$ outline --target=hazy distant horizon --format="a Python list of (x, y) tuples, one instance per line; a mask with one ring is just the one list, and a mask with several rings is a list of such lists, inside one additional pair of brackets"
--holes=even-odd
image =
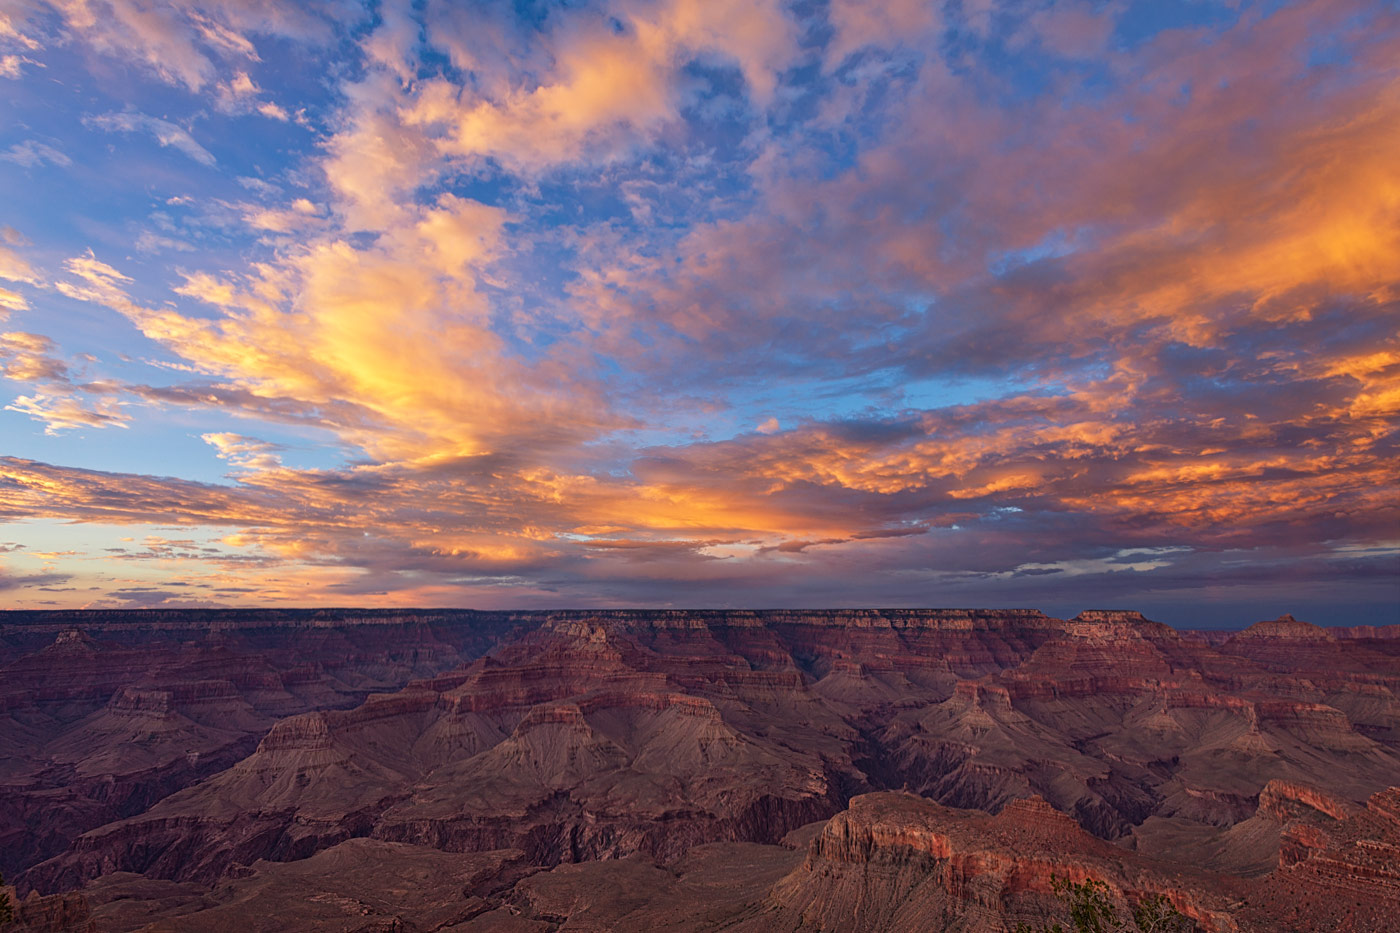
[(1244, 621), (1223, 610), (1205, 613), (1194, 607), (1186, 607), (1168, 616), (1128, 606), (1086, 606), (1076, 609), (1055, 611), (1034, 606), (841, 605), (825, 606), (798, 605), (784, 606), (629, 605), (585, 606), (549, 605), (510, 607), (489, 607), (458, 605), (432, 605), (383, 607), (343, 605), (251, 605), (217, 604), (149, 607), (42, 609), (0, 608), (0, 624), (5, 615), (82, 616), (89, 613), (169, 613), (173, 615), (185, 612), (348, 613), (384, 614), (448, 612), (547, 614), (630, 612), (675, 612), (679, 613), (768, 612), (818, 613), (848, 611), (882, 612), (887, 611), (1038, 611), (1051, 618), (1071, 620), (1084, 611), (1140, 612), (1148, 621), (1164, 623), (1182, 631), (1201, 630), (1239, 631), (1254, 624), (1291, 614), (1296, 620), (1328, 628), (1400, 626), (1390, 603), (1369, 607), (1373, 612), (1348, 610), (1349, 614), (1303, 615), (1287, 609)]

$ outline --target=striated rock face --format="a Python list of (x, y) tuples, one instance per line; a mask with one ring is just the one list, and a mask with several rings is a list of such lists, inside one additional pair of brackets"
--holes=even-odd
[[(1036, 797), (1015, 802), (996, 814), (947, 808), (907, 793), (877, 793), (859, 796), (830, 820), (793, 833), (779, 846), (719, 844), (699, 847), (665, 869), (638, 858), (568, 865), (531, 875), (494, 895), (473, 899), (477, 912), (456, 928), (473, 933), (502, 929), (646, 931), (728, 930), (734, 933), (855, 933), (877, 929), (916, 933), (976, 933), (1006, 930), (1023, 921), (1035, 928), (1069, 921), (1064, 904), (1054, 896), (1052, 878), (1101, 882), (1121, 918), (1146, 898), (1162, 896), (1198, 930), (1243, 933), (1337, 930), (1346, 933), (1387, 933), (1393, 929), (1397, 867), (1394, 829), (1400, 814), (1400, 787), (1381, 794), (1320, 833), (1328, 843), (1304, 861), (1252, 880), (1142, 855), (1089, 836), (1073, 821)], [(1270, 794), (1277, 799), (1311, 796), (1314, 792), (1278, 786)]]
[(1275, 620), (1259, 622), (1236, 634), (1220, 646), (1223, 654), (1244, 658), (1277, 672), (1298, 675), (1317, 675), (1320, 680), (1330, 680), (1328, 675), (1340, 669), (1349, 670), (1354, 680), (1386, 684), (1394, 692), (1400, 675), (1400, 641), (1383, 629), (1373, 627), (1372, 631), (1330, 630), (1294, 619), (1290, 614)]
[(412, 679), (447, 670), (479, 655), (518, 622), (505, 614), (336, 611), (274, 612), (156, 610), (125, 612), (0, 613), (0, 871), (9, 877), (65, 849), (84, 831), (143, 812), (160, 799), (230, 767), (254, 751), (262, 735), (281, 717), (307, 710), (355, 706), (374, 690), (395, 690)]
[(457, 675), (417, 684), (397, 694), (377, 694), (355, 710), (306, 713), (279, 722), (247, 760), (162, 802), (137, 818), (93, 830), (79, 838), (69, 852), (29, 870), (22, 881), (45, 890), (72, 887), (117, 870), (172, 880), (214, 882), (229, 869), (255, 860), (301, 858), (357, 835), (462, 853), (517, 848), (535, 866), (640, 853), (666, 859), (696, 844), (719, 840), (776, 841), (792, 828), (831, 815), (865, 779), (850, 759), (856, 731), (811, 695), (799, 670), (756, 670), (730, 653), (707, 646), (703, 655), (685, 656), (649, 649), (626, 628), (580, 623), (561, 634), (551, 627), (496, 652)]
[(1327, 632), (1335, 638), (1358, 639), (1372, 639), (1393, 640), (1400, 639), (1400, 625), (1381, 626), (1366, 625), (1360, 626), (1331, 627)]
[(1272, 780), (1260, 791), (1258, 813), (1282, 823), (1310, 817), (1315, 813), (1334, 821), (1345, 820), (1356, 812), (1357, 807), (1316, 787), (1282, 780)]
[(46, 896), (31, 892), (30, 896), (15, 905), (13, 924), (2, 927), (9, 933), (98, 933), (99, 928), (93, 917), (87, 898), (80, 894), (65, 894)]
[(1400, 787), (1392, 787), (1371, 797), (1364, 808), (1344, 807), (1345, 817), (1328, 820), (1304, 816), (1287, 821), (1278, 869), (1267, 878), (1241, 914), (1253, 923), (1273, 923), (1276, 929), (1336, 930), (1340, 933), (1392, 930), (1400, 913)]
[(1267, 638), (1272, 639), (1296, 639), (1312, 641), (1328, 641), (1332, 639), (1327, 630), (1321, 627), (1295, 619), (1291, 614), (1285, 614), (1274, 620), (1262, 621), (1254, 624), (1239, 633), (1236, 637), (1243, 640)]
[(768, 905), (777, 916), (768, 918), (762, 929), (861, 930), (999, 930), (1009, 921), (1033, 921), (1062, 910), (1053, 893), (1052, 876), (1078, 882), (1091, 878), (1105, 882), (1123, 917), (1144, 895), (1165, 894), (1204, 931), (1236, 930), (1228, 912), (1229, 896), (1240, 889), (1228, 880), (1151, 861), (1089, 836), (1074, 821), (1037, 798), (1015, 802), (996, 815), (949, 809), (912, 795), (883, 793), (854, 798), (849, 809), (833, 818), (812, 842), (803, 865), (774, 886)]
[[(325, 613), (232, 615), (147, 613), (6, 623), (0, 635), (14, 649), (1, 678), (0, 834), (22, 892), (87, 891), (98, 917), (168, 916), (238, 910), (214, 891), (283, 898), (301, 865), (360, 866), (369, 852), (406, 860), (443, 879), (441, 853), (493, 867), (475, 883), (463, 929), (505, 928), (525, 916), (540, 929), (671, 929), (690, 908), (743, 929), (991, 929), (1056, 908), (1049, 875), (1104, 879), (1122, 902), (1160, 891), (1207, 929), (1230, 930), (1248, 904), (1271, 923), (1297, 905), (1267, 880), (1297, 871), (1304, 892), (1368, 865), (1393, 798), (1375, 795), (1400, 779), (1400, 640), (1372, 632), (1339, 638), (1286, 618), (1221, 641), (1186, 637), (1133, 611), (1095, 610), (1061, 621), (1031, 610), (854, 610), (749, 612)], [(770, 879), (761, 892), (725, 873), (719, 851)], [(658, 895), (610, 901), (596, 886), (654, 883)], [(792, 832), (829, 819), (793, 863)], [(429, 897), (434, 911), (467, 897), (460, 889)], [(741, 904), (706, 886), (716, 879), (744, 894)]]

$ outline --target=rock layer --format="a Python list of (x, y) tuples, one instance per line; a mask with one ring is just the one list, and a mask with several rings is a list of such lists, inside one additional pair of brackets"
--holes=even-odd
[[(724, 872), (706, 860), (719, 851), (737, 853), (771, 884), (723, 908), (744, 929), (986, 929), (1051, 908), (1049, 873), (1102, 878), (1122, 901), (1163, 892), (1207, 929), (1271, 929), (1260, 923), (1313, 916), (1292, 892), (1333, 892), (1390, 905), (1388, 786), (1400, 782), (1400, 641), (1384, 630), (1337, 634), (1285, 618), (1222, 639), (1188, 636), (1129, 611), (1093, 610), (1063, 621), (1029, 610), (857, 610), (825, 612), (313, 613), (165, 616), (26, 618), (0, 629), (11, 651), (2, 682), (5, 835), (21, 893), (87, 890), (115, 929), (135, 929), (136, 904), (199, 896), (215, 911), (225, 890), (278, 892), (299, 866), (357, 864), (349, 853), (400, 853), (427, 866), (441, 852), (489, 863), (466, 924), (498, 924), (529, 916), (538, 929), (585, 929), (567, 917), (678, 921), (684, 900)], [(586, 890), (589, 877), (657, 883), (655, 898), (604, 904)], [(793, 867), (790, 832), (830, 819)], [(1358, 908), (1338, 921), (1363, 931), (1379, 914)]]

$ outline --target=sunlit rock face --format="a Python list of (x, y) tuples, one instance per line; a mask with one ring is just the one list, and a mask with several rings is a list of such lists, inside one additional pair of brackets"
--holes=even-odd
[(1198, 638), (1125, 611), (1087, 611), (1068, 621), (1025, 610), (712, 611), (184, 613), (18, 615), (0, 631), (9, 653), (0, 677), (4, 868), (23, 896), (67, 895), (60, 912), (101, 929), (237, 929), (246, 903), (273, 917), (285, 909), (308, 929), (344, 929), (347, 916), (400, 929), (495, 929), (519, 921), (524, 929), (699, 929), (720, 921), (745, 930), (988, 929), (1057, 909), (1049, 876), (1102, 879), (1125, 909), (1147, 894), (1163, 894), (1204, 930), (1270, 930), (1307, 920), (1331, 929), (1378, 930), (1397, 893), (1393, 864), (1400, 765), (1400, 640), (1391, 629), (1324, 630), (1288, 619), (1253, 626), (1230, 638)]

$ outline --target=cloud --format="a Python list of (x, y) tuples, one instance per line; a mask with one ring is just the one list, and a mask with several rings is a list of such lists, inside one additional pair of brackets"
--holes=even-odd
[(32, 139), (12, 146), (2, 154), (0, 158), (28, 167), (40, 166), (45, 162), (62, 167), (70, 166), (73, 162), (66, 154), (44, 143)]
[[(41, 282), (32, 266), (13, 247), (24, 242), (23, 237), (12, 227), (2, 227), (0, 231), (0, 280), (39, 286)], [(28, 303), (23, 295), (12, 289), (0, 287), (0, 320), (7, 319), (9, 311), (23, 311), (28, 309)]]
[(136, 241), (135, 246), (138, 252), (147, 253), (153, 253), (165, 251), (191, 252), (196, 248), (188, 242), (170, 237), (165, 237), (148, 230), (142, 232)]
[(21, 332), (0, 333), (0, 376), (9, 380), (27, 382), (67, 382), (69, 377), (68, 365), (52, 355), (57, 346), (53, 340), (43, 335)]
[(262, 90), (246, 71), (239, 70), (228, 80), (217, 85), (217, 108), (223, 112), (235, 114), (256, 112), (264, 116), (284, 122), (289, 120), (290, 116), (284, 108), (274, 102), (260, 99)]
[(259, 178), (242, 176), (235, 179), (238, 184), (265, 197), (275, 197), (281, 193), (281, 189), (276, 185)]
[(852, 53), (875, 46), (887, 46), (901, 43), (912, 44), (926, 40), (940, 23), (940, 15), (937, 6), (918, 0), (834, 0), (827, 9), (833, 35), (825, 51), (829, 65), (839, 65)]
[[(975, 88), (932, 66), (904, 94), (884, 96), (885, 117), (894, 128), (850, 169), (811, 178), (798, 163), (765, 179), (765, 201), (745, 217), (694, 225), (667, 256), (618, 249), (624, 260), (596, 274), (607, 288), (579, 290), (578, 300), (606, 306), (605, 320), (621, 329), (646, 328), (662, 369), (683, 344), (698, 383), (723, 376), (708, 360), (742, 373), (801, 322), (803, 346), (762, 360), (762, 366), (819, 366), (834, 357), (865, 367), (908, 365), (924, 372), (1002, 373), (1009, 368), (1072, 365), (1109, 345), (1129, 346), (1154, 326), (1161, 338), (1208, 342), (1212, 327), (1227, 333), (1238, 321), (1307, 313), (1320, 289), (1381, 296), (1394, 284), (1387, 267), (1396, 250), (1392, 170), (1380, 155), (1394, 146), (1396, 95), (1379, 76), (1333, 83), (1323, 70), (1299, 75), (1281, 48), (1306, 46), (1328, 28), (1316, 6), (1244, 24), (1220, 40), (1225, 46), (1176, 58), (1152, 48), (1135, 50), (1137, 69), (1105, 109), (1099, 100), (1046, 107), (1039, 98), (1008, 112), (981, 106)], [(1211, 152), (1211, 143), (1238, 123), (1250, 113), (1250, 135), (1233, 154)], [(1274, 108), (1268, 103), (1285, 88), (1318, 83), (1307, 108)], [(1137, 113), (1142, 129), (1126, 130), (1105, 113)], [(1214, 89), (1180, 101), (1179, 88), (1203, 83)], [(898, 335), (897, 344), (861, 340), (871, 332)], [(992, 275), (987, 265), (1025, 256)], [(854, 307), (866, 327), (847, 326)], [(656, 307), (677, 309), (659, 318)]]
[(89, 249), (86, 254), (65, 261), (65, 267), (79, 282), (58, 282), (54, 285), (61, 293), (73, 299), (115, 304), (126, 302), (127, 298), (123, 288), (124, 284), (132, 281), (131, 277), (123, 274), (109, 265), (97, 259)]
[(23, 65), (32, 65), (38, 67), (42, 67), (41, 63), (29, 57), (15, 54), (0, 55), (0, 77), (14, 79), (20, 78), (23, 72)]
[(42, 46), (40, 42), (32, 37), (25, 34), (22, 30), (29, 27), (29, 19), (32, 13), (24, 8), (17, 8), (0, 13), (0, 42), (33, 51), (39, 50)]
[(41, 280), (31, 264), (21, 256), (14, 247), (25, 243), (23, 238), (13, 227), (2, 227), (0, 231), (0, 279), (31, 285), (41, 285)]
[(242, 218), (253, 229), (275, 233), (285, 234), (307, 230), (324, 224), (322, 218), (318, 217), (315, 208), (305, 199), (298, 199), (288, 208), (272, 208), (254, 205), (246, 205)]
[(104, 55), (131, 62), (172, 84), (181, 85), (191, 91), (200, 91), (218, 80), (220, 73), (234, 74), (261, 59), (255, 41), (263, 36), (315, 47), (330, 41), (338, 26), (351, 24), (364, 15), (355, 3), (314, 1), (289, 5), (261, 0), (205, 0), (190, 3), (183, 0), (63, 0), (56, 5), (66, 35)]
[(0, 315), (4, 315), (7, 311), (18, 311), (27, 310), (29, 306), (25, 298), (19, 293), (9, 289), (4, 288), (0, 288)]
[(0, 378), (33, 385), (34, 394), (17, 396), (5, 409), (25, 414), (45, 424), (45, 434), (55, 435), (65, 430), (87, 427), (126, 427), (131, 417), (122, 410), (124, 402), (117, 397), (111, 386), (76, 382), (70, 365), (56, 355), (57, 343), (47, 336), (24, 332), (0, 333)]
[[(147, 335), (204, 372), (217, 375), (263, 398), (292, 398), (328, 413), (343, 410), (352, 421), (326, 425), (343, 431), (346, 440), (384, 459), (479, 456), (515, 447), (550, 446), (592, 436), (603, 425), (621, 423), (600, 403), (597, 389), (576, 378), (564, 360), (538, 360), (529, 365), (501, 352), (502, 339), (488, 327), (488, 310), (477, 281), (483, 267), (497, 255), (504, 212), (454, 195), (441, 195), (433, 203), (402, 213), (401, 225), (365, 249), (334, 238), (319, 239), (292, 253), (281, 270), (268, 269), (237, 282), (202, 274), (190, 276), (177, 292), (227, 311), (217, 321), (136, 305), (123, 290), (128, 278), (90, 255), (68, 261), (68, 270), (79, 280), (56, 285), (64, 295), (107, 305), (127, 316)], [(305, 218), (305, 205), (290, 212)]]
[(220, 459), (229, 461), (241, 469), (256, 470), (269, 470), (281, 468), (281, 461), (276, 452), (282, 448), (278, 445), (230, 432), (203, 433), (200, 438), (215, 448)]
[(6, 568), (0, 566), (0, 592), (7, 592), (42, 587), (66, 582), (72, 579), (71, 575), (64, 573), (49, 573), (17, 574), (9, 572)]
[[(548, 73), (509, 74), (487, 78), (485, 95), (466, 94), (446, 80), (426, 81), (401, 108), (400, 119), (406, 127), (427, 132), (441, 151), (458, 158), (490, 157), (518, 171), (535, 171), (590, 155), (606, 160), (636, 139), (644, 137), (677, 120), (683, 102), (681, 68), (693, 61), (711, 58), (737, 68), (754, 100), (765, 104), (774, 95), (778, 73), (796, 57), (797, 26), (776, 2), (669, 0), (658, 3), (623, 4), (610, 22), (575, 23), (546, 37), (554, 56)], [(430, 22), (431, 37), (451, 47), (464, 47), (452, 33), (457, 24), (451, 20)]]
[[(354, 34), (355, 66), (333, 74), (337, 104), (299, 162), (238, 180), (258, 203), (202, 198), (219, 250), (186, 252), (165, 296), (151, 257), (74, 255), (52, 286), (60, 295), (114, 309), (159, 349), (160, 385), (92, 378), (38, 334), (13, 338), (4, 365), (29, 387), (12, 406), (63, 430), (175, 407), (249, 420), (248, 433), (200, 431), (233, 472), (219, 485), (6, 460), (0, 498), (5, 514), (114, 526), (166, 521), (226, 539), (207, 560), (189, 549), (135, 550), (122, 560), (223, 562), (199, 576), (112, 594), (155, 601), (186, 588), (197, 598), (345, 598), (510, 604), (992, 602), (1068, 599), (1068, 594), (1184, 594), (1208, 586), (1241, 603), (1283, 590), (1319, 601), (1341, 579), (1383, 596), (1400, 452), (1400, 187), (1391, 153), (1400, 147), (1400, 102), (1392, 78), (1400, 21), (1365, 4), (1299, 3), (1129, 40), (1110, 8), (1060, 4), (1020, 18), (977, 4), (715, 4), (663, 0), (558, 9), (536, 18), (429, 3), (384, 3), (376, 24)], [(259, 37), (296, 32), (272, 7), (150, 5), (107, 10), (115, 25), (69, 17), (73, 40), (130, 60), (238, 115), (269, 105)], [(133, 112), (92, 118), (99, 129), (150, 134), (212, 168), (220, 165), (180, 127)], [(275, 425), (323, 437), (347, 457), (339, 467), (300, 470), (282, 463)], [(37, 288), (47, 282), (8, 243), (0, 272)], [(137, 248), (178, 248), (152, 233)]]
[(131, 417), (121, 410), (121, 401), (111, 398), (101, 398), (86, 401), (67, 394), (40, 394), (30, 396), (21, 395), (10, 404), (5, 406), (5, 410), (22, 413), (45, 423), (45, 434), (55, 435), (63, 431), (84, 428), (127, 427)]
[(184, 129), (170, 122), (143, 114), (127, 112), (96, 116), (85, 119), (85, 124), (110, 132), (143, 133), (151, 135), (161, 147), (173, 147), (195, 161), (207, 166), (213, 166), (216, 162), (215, 156), (202, 146)]

